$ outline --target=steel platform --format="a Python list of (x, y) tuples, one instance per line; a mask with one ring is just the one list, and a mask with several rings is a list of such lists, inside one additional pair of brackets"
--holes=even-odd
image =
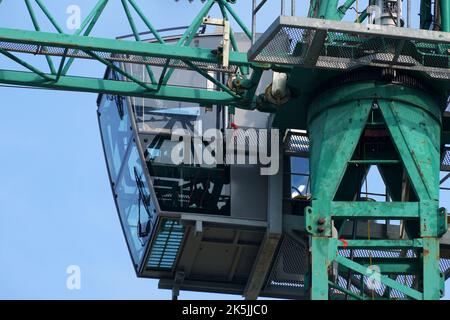
[(450, 33), (374, 25), (367, 25), (345, 22), (302, 17), (280, 16), (252, 47), (248, 54), (249, 60), (255, 62), (276, 64), (310, 68), (318, 68), (340, 70), (349, 70), (363, 66), (390, 67), (418, 71), (424, 73), (433, 79), (450, 80), (449, 58), (450, 46)]

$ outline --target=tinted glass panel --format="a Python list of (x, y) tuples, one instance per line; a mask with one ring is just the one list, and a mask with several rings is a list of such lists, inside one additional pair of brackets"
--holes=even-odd
[[(188, 151), (191, 155), (192, 162), (179, 165), (172, 158), (172, 152), (180, 141), (172, 141), (173, 133), (177, 138), (181, 130), (190, 136), (204, 134), (207, 129), (224, 129), (224, 115), (221, 107), (211, 106), (207, 108), (196, 103), (191, 103), (142, 98), (130, 98), (136, 117), (137, 126), (143, 142), (144, 154), (159, 204), (162, 210), (225, 215), (229, 215), (230, 209), (230, 193), (229, 168), (223, 165), (207, 164), (204, 160), (192, 164), (195, 150), (201, 150), (205, 146), (200, 142), (199, 149), (195, 149), (193, 140), (189, 142)], [(175, 70), (168, 84), (175, 84), (187, 87), (208, 88), (212, 85), (202, 76), (195, 72), (184, 70)], [(145, 81), (149, 81), (148, 74), (145, 68), (139, 65), (126, 64), (125, 69), (137, 77)], [(162, 68), (151, 68), (159, 79)], [(213, 73), (213, 77), (220, 77)]]
[(99, 116), (105, 152), (112, 181), (116, 182), (124, 158), (131, 139), (132, 132), (130, 129), (131, 126), (125, 99), (117, 96), (108, 95), (104, 95), (99, 110), (100, 114)]
[(146, 245), (153, 229), (156, 218), (156, 209), (150, 196), (147, 181), (143, 172), (140, 158), (136, 145), (132, 143), (130, 151), (125, 161), (123, 170), (116, 186), (117, 202), (122, 223), (131, 252), (135, 263), (140, 265), (145, 249)]

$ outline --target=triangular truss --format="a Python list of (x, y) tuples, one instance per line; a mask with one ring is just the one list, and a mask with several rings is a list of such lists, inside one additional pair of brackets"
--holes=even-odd
[[(251, 40), (252, 35), (250, 30), (245, 26), (228, 1), (222, 0), (208, 0), (175, 44), (166, 42), (139, 5), (136, 0), (121, 0), (123, 11), (135, 41), (127, 41), (94, 37), (92, 33), (110, 0), (98, 0), (74, 34), (65, 34), (63, 29), (46, 5), (44, 0), (25, 0), (24, 16), (28, 12), (35, 31), (10, 29), (0, 24), (0, 53), (28, 71), (8, 70), (0, 70), (0, 83), (64, 90), (106, 93), (113, 93), (123, 96), (138, 96), (183, 101), (196, 101), (204, 105), (219, 103), (234, 105), (242, 103), (249, 106), (253, 100), (255, 90), (262, 72), (254, 72), (254, 76), (250, 76), (250, 68), (254, 69), (258, 66), (248, 62), (246, 54), (239, 52), (233, 29), (228, 36), (230, 44), (226, 63), (224, 63), (224, 52), (220, 49), (192, 48), (191, 44), (213, 7), (217, 6), (220, 10), (223, 22), (233, 20)], [(73, 62), (81, 59), (86, 59), (98, 62), (122, 75), (124, 81), (119, 83), (107, 79), (86, 77), (70, 74)], [(214, 84), (217, 90), (213, 91), (204, 89), (176, 87), (168, 82), (175, 69), (193, 70)], [(230, 88), (210, 75), (211, 70), (227, 73), (246, 81), (246, 88)], [(142, 80), (127, 72), (121, 67), (121, 63), (141, 64), (145, 66), (149, 81)], [(18, 56), (17, 53), (44, 56), (47, 62), (49, 71), (44, 71), (35, 65)], [(144, 24), (154, 38), (152, 41), (142, 41), (137, 25), (137, 19)], [(38, 9), (55, 31), (45, 32), (42, 28), (43, 23), (38, 19)], [(160, 76), (157, 80), (153, 68), (155, 66), (164, 68)], [(58, 64), (54, 61), (59, 58)]]

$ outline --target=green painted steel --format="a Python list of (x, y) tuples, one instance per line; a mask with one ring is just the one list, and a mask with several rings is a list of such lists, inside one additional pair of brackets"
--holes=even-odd
[[(32, 44), (40, 46), (85, 50), (122, 54), (136, 55), (144, 57), (152, 57), (176, 59), (188, 59), (194, 62), (201, 62), (218, 63), (222, 60), (207, 49), (176, 46), (157, 43), (138, 42), (117, 40), (101, 38), (59, 34), (21, 30), (0, 28), (0, 41), (13, 43), (26, 44)], [(246, 53), (230, 52), (230, 61), (231, 65), (242, 66), (240, 65), (249, 66), (249, 64)]]
[[(18, 71), (4, 71), (0, 70), (0, 82), (13, 85), (25, 85), (32, 87), (46, 88), (56, 90), (84, 92), (118, 94), (124, 96), (129, 96), (153, 98), (168, 100), (178, 101), (197, 102), (201, 104), (232, 104), (237, 103), (236, 99), (225, 92), (218, 92), (199, 89), (194, 89), (171, 86), (163, 86), (158, 92), (154, 91), (149, 91), (138, 84), (133, 82), (117, 81), (82, 77), (62, 76), (58, 82), (44, 79), (37, 74)], [(150, 87), (156, 89), (156, 86)]]
[(363, 248), (381, 248), (385, 249), (406, 248), (419, 248), (423, 247), (423, 239), (415, 239), (413, 240), (345, 240), (345, 244), (342, 240), (338, 245), (339, 247), (358, 248), (362, 249)]
[(356, 1), (357, 0), (347, 0), (345, 3), (338, 8), (338, 13), (340, 18), (342, 19), (345, 15), (347, 11), (351, 8)]
[(13, 61), (28, 69), (43, 79), (48, 81), (52, 81), (56, 79), (53, 75), (48, 75), (41, 71), (36, 68), (30, 64), (17, 57), (9, 52), (3, 49), (0, 49), (0, 53), (1, 53)]
[[(396, 259), (386, 258), (384, 259), (375, 259), (377, 265), (380, 269), (380, 274), (399, 275), (401, 274), (406, 275), (418, 275), (421, 271), (419, 267), (418, 259), (406, 258), (400, 258)], [(365, 258), (354, 258), (354, 261), (366, 268), (368, 268), (374, 264), (373, 259)], [(340, 270), (343, 272), (347, 272), (352, 269), (350, 269), (342, 265), (339, 265)]]
[[(75, 33), (75, 35), (81, 35), (82, 31), (85, 30), (82, 36), (89, 36), (96, 23), (100, 17), (108, 2), (108, 0), (100, 0), (91, 12), (82, 23), (79, 29)], [(65, 60), (67, 53), (65, 50), (64, 58), (61, 62), (60, 69), (61, 70), (59, 74), (66, 75), (69, 70), (75, 59), (76, 58), (70, 57), (66, 64)]]
[(450, 4), (448, 0), (441, 0), (440, 3), (441, 7), (442, 27), (443, 31), (448, 32), (450, 32)]
[[(41, 29), (39, 23), (37, 19), (34, 11), (31, 5), (31, 4), (30, 0), (25, 0), (25, 3), (28, 11), (33, 24), (36, 31), (41, 31)], [(49, 56), (46, 56), (46, 59), (52, 74), (55, 74), (56, 72), (53, 62)], [(44, 50), (46, 49), (45, 47)]]
[[(342, 72), (324, 70), (298, 69), (290, 66), (264, 65), (248, 62), (247, 53), (238, 51), (235, 35), (231, 32), (230, 66), (240, 85), (238, 89), (231, 88), (212, 77), (203, 65), (221, 66), (222, 56), (207, 49), (190, 47), (205, 18), (214, 7), (218, 8), (224, 20), (234, 20), (239, 28), (251, 39), (252, 33), (228, 0), (208, 0), (175, 45), (167, 43), (135, 0), (121, 0), (123, 11), (135, 41), (108, 39), (90, 36), (109, 1), (99, 0), (83, 21), (81, 27), (72, 35), (65, 34), (55, 18), (42, 0), (24, 0), (35, 31), (10, 29), (0, 25), (0, 42), (18, 46), (29, 46), (42, 49), (35, 53), (46, 56), (49, 72), (44, 71), (18, 57), (13, 50), (0, 49), (0, 53), (30, 71), (0, 70), (0, 83), (69, 91), (90, 92), (178, 101), (196, 102), (202, 105), (221, 105), (277, 113), (275, 124), (281, 128), (307, 128), (310, 140), (310, 163), (312, 203), (305, 211), (306, 230), (311, 234), (312, 267), (311, 272), (311, 299), (330, 299), (330, 288), (336, 289), (352, 299), (368, 300), (373, 298), (363, 293), (359, 295), (337, 284), (330, 275), (332, 270), (342, 270), (370, 277), (374, 273), (369, 267), (374, 261), (364, 258), (348, 259), (339, 253), (343, 250), (394, 250), (419, 252), (414, 258), (406, 257), (378, 259), (381, 272), (381, 282), (389, 288), (400, 292), (412, 299), (438, 299), (443, 293), (443, 276), (439, 271), (439, 238), (447, 229), (446, 213), (438, 208), (440, 155), (441, 143), (450, 141), (448, 119), (442, 119), (449, 90), (448, 82), (425, 80), (435, 93), (429, 93), (411, 86), (383, 82), (378, 79), (366, 80), (338, 86), (332, 80)], [(369, 239), (336, 239), (334, 227), (342, 225), (344, 220), (355, 222), (378, 219), (406, 220), (405, 227), (408, 239)], [(172, 269), (181, 246), (183, 227), (172, 221), (157, 236), (156, 245), (150, 255), (149, 268)], [(288, 83), (293, 95), (284, 106), (273, 105), (262, 97), (255, 96), (264, 71), (269, 69), (289, 73)], [(368, 127), (386, 128), (398, 158), (392, 159), (381, 153), (369, 158), (353, 158), (356, 149)], [(388, 187), (393, 202), (352, 201), (371, 165), (378, 166)], [(79, 53), (121, 74), (127, 81), (118, 81), (69, 75), (73, 62), (80, 58)], [(168, 82), (174, 70), (173, 61), (183, 61), (185, 68), (196, 72), (216, 85), (220, 91), (172, 86)], [(308, 16), (341, 21), (356, 0), (311, 0)], [(150, 82), (143, 81), (120, 68), (110, 59), (111, 55), (138, 56), (145, 63)], [(432, 22), (432, 1), (421, 0), (421, 28), (429, 29)], [(392, 274), (417, 274), (420, 283), (417, 290), (404, 285), (393, 279)], [(450, 31), (450, 1), (441, 1), (442, 31)], [(141, 41), (137, 19), (146, 26), (155, 39), (152, 43)], [(34, 2), (56, 32), (44, 32), (33, 4)], [(158, 82), (153, 73), (154, 59), (163, 60), (163, 72)], [(402, 192), (403, 170), (411, 187), (411, 196), (406, 199)], [(355, 22), (361, 22), (368, 17), (366, 8)], [(52, 58), (63, 55), (57, 69)]]
[(312, 236), (311, 245), (312, 262), (311, 271), (312, 282), (311, 293), (311, 299), (316, 300), (329, 300), (329, 289), (328, 285), (329, 281), (329, 274), (328, 272), (333, 260), (336, 256), (335, 243), (332, 238), (326, 237)]
[[(66, 34), (46, 5), (44, 0), (26, 0), (27, 9), (36, 31), (0, 28), (0, 42), (13, 46), (35, 46), (46, 50), (38, 50), (37, 54), (44, 55), (48, 62), (50, 70), (50, 75), (19, 58), (11, 51), (2, 49), (1, 53), (32, 72), (27, 74), (14, 70), (1, 70), (1, 83), (61, 90), (120, 94), (126, 96), (141, 96), (180, 101), (197, 102), (207, 105), (216, 104), (238, 105), (242, 108), (255, 109), (255, 93), (263, 70), (270, 67), (249, 63), (246, 53), (238, 51), (236, 40), (233, 31), (230, 35), (233, 50), (229, 54), (230, 71), (238, 67), (244, 80), (250, 69), (256, 70), (246, 86), (241, 88), (238, 93), (212, 78), (202, 65), (220, 66), (223, 58), (209, 49), (194, 48), (190, 45), (203, 21), (213, 7), (217, 6), (226, 20), (233, 18), (244, 32), (251, 38), (251, 33), (227, 0), (208, 0), (175, 45), (166, 43), (135, 0), (121, 0), (122, 7), (136, 41), (127, 41), (94, 37), (90, 33), (99, 20), (109, 0), (99, 0), (83, 21), (79, 29), (72, 35)], [(186, 69), (194, 70), (208, 80), (213, 82), (222, 91), (211, 91), (180, 87), (167, 84), (174, 69), (169, 62), (184, 61)], [(69, 74), (74, 60), (87, 57), (97, 61), (123, 75), (127, 81), (117, 83), (100, 78), (87, 78)], [(118, 67), (109, 59), (112, 55), (140, 57), (144, 63), (150, 79), (148, 84)], [(142, 42), (137, 27), (134, 12), (154, 36), (157, 42)], [(34, 2), (57, 33), (42, 31), (32, 4)], [(165, 59), (166, 63), (160, 81), (156, 81), (152, 69), (155, 59)], [(61, 54), (63, 56), (56, 71), (52, 58)]]
[[(424, 298), (424, 294), (407, 286), (396, 281), (384, 275), (380, 274), (379, 277), (379, 281), (389, 287), (400, 292), (401, 292), (410, 297), (417, 300), (421, 300)], [(370, 269), (363, 266), (351, 260), (339, 255), (337, 255), (335, 260), (340, 264), (363, 275), (370, 277), (374, 275), (374, 272)]]
[[(193, 40), (196, 34), (196, 32), (203, 22), (203, 20), (209, 12), (214, 4), (214, 0), (208, 0), (204, 7), (200, 11), (194, 19), (190, 26), (187, 29), (177, 43), (177, 47), (184, 46), (189, 46)], [(167, 84), (167, 83), (174, 71), (174, 69), (170, 69), (163, 80), (163, 84)]]
[(332, 20), (340, 20), (342, 17), (341, 13), (338, 8), (339, 0), (324, 0), (319, 2), (319, 8), (317, 17)]
[[(133, 32), (134, 37), (137, 42), (141, 41), (141, 39), (137, 28), (134, 20), (131, 14), (131, 13), (127, 0), (122, 0), (121, 2), (125, 12), (128, 20)], [(156, 83), (156, 79), (152, 70), (151, 69), (149, 65), (146, 65), (146, 70), (149, 76), (151, 83), (154, 84)]]
[[(439, 267), (439, 237), (444, 233), (440, 226), (445, 225), (446, 216), (441, 214), (438, 208), (440, 162), (441, 112), (442, 105), (438, 99), (422, 91), (409, 88), (396, 84), (385, 85), (372, 82), (363, 82), (339, 86), (322, 93), (310, 104), (308, 114), (308, 125), (310, 141), (311, 191), (313, 197), (312, 206), (306, 209), (306, 229), (313, 235), (312, 260), (314, 273), (312, 283), (312, 299), (328, 299), (328, 270), (334, 261), (360, 274), (368, 275), (368, 268), (339, 255), (331, 257), (329, 252), (337, 252), (338, 247), (363, 248), (389, 248), (394, 249), (417, 248), (422, 251), (421, 263), (423, 272), (422, 277), (424, 284), (420, 292), (404, 286), (384, 275), (380, 281), (387, 286), (401, 292), (414, 299), (436, 299), (440, 298), (441, 282)], [(397, 165), (397, 161), (383, 161), (383, 154), (376, 154), (374, 158), (352, 161), (353, 155), (366, 127), (375, 125), (371, 120), (378, 111), (382, 122), (374, 122), (378, 127), (381, 123), (386, 126), (396, 150), (410, 180), (411, 186), (418, 198), (418, 202), (354, 202), (342, 201), (338, 189), (343, 181), (346, 169), (354, 165)], [(368, 240), (348, 240), (339, 245), (332, 237), (332, 221), (338, 219), (389, 219), (408, 220), (409, 226), (414, 225), (420, 232), (419, 238), (407, 240), (370, 240), (370, 234)], [(394, 181), (386, 181), (388, 189)]]
[(442, 284), (444, 280), (439, 268), (439, 256), (440, 258), (439, 249), (439, 239), (434, 237), (423, 237), (423, 252), (422, 256), (423, 260), (423, 289), (424, 299), (429, 300), (437, 300), (443, 295)]
[[(180, 101), (192, 101), (191, 96), (198, 96), (198, 102), (213, 103), (221, 102), (226, 104), (239, 105), (244, 108), (255, 108), (255, 92), (253, 88), (258, 86), (257, 82), (242, 91), (238, 94), (214, 79), (202, 68), (206, 65), (217, 66), (222, 65), (222, 56), (211, 51), (210, 49), (194, 48), (190, 46), (205, 18), (215, 6), (219, 8), (225, 20), (234, 19), (242, 30), (251, 38), (251, 33), (227, 0), (208, 0), (175, 45), (166, 43), (135, 0), (121, 0), (123, 11), (131, 29), (135, 41), (127, 41), (94, 37), (90, 35), (103, 13), (106, 6), (110, 3), (109, 0), (98, 0), (74, 34), (65, 34), (61, 26), (52, 14), (43, 0), (26, 0), (26, 6), (35, 31), (10, 29), (0, 26), (0, 42), (16, 48), (0, 51), (19, 65), (26, 67), (31, 73), (26, 76), (13, 70), (4, 70), (2, 74), (4, 83), (35, 87), (42, 87), (60, 90), (96, 92), (98, 93), (109, 92), (109, 83), (105, 87), (101, 85), (106, 80), (99, 78), (87, 79), (84, 84), (77, 81), (86, 78), (69, 75), (70, 69), (75, 60), (89, 58), (96, 60), (122, 74), (125, 78), (139, 86), (132, 86), (128, 83), (119, 86), (117, 93), (121, 92), (125, 95), (162, 97), (161, 99), (172, 95)], [(168, 82), (174, 70), (170, 63), (184, 60), (186, 68), (197, 72), (207, 79), (214, 82), (217, 86), (229, 95), (225, 97), (222, 92), (216, 91), (206, 94), (207, 99), (202, 91), (171, 86)], [(137, 57), (142, 60), (149, 76), (150, 82), (146, 83), (117, 68), (110, 59), (113, 55)], [(261, 68), (266, 69), (270, 67), (249, 63), (246, 53), (238, 51), (236, 39), (232, 31), (230, 35), (232, 49), (229, 53), (230, 72), (238, 68), (242, 77), (249, 74), (250, 68), (257, 70)], [(50, 68), (50, 75), (16, 56), (13, 52), (19, 52), (25, 47), (29, 48), (27, 53), (44, 55)], [(139, 34), (135, 14), (155, 37), (156, 42), (142, 42)], [(42, 31), (33, 4), (34, 3), (56, 32)], [(160, 80), (156, 82), (152, 66), (157, 65), (162, 58), (166, 60), (163, 75)], [(63, 56), (56, 71), (52, 57)], [(37, 75), (53, 83), (39, 81), (34, 77)], [(260, 77), (252, 77), (255, 81), (259, 81)], [(158, 92), (155, 96), (149, 93), (153, 91)], [(174, 94), (174, 90), (179, 90), (179, 94)], [(141, 88), (146, 89), (145, 95)], [(129, 91), (134, 88), (134, 92)]]
[(383, 219), (394, 220), (400, 218), (419, 218), (420, 214), (420, 208), (419, 203), (415, 202), (406, 203), (394, 202), (354, 202), (334, 201), (330, 208), (330, 214), (335, 217), (342, 218), (355, 218), (357, 217), (361, 219)]
[(333, 288), (339, 290), (339, 291), (344, 293), (348, 296), (356, 300), (369, 300), (371, 299), (366, 296), (361, 296), (353, 292), (352, 291), (337, 285), (334, 282), (330, 281), (329, 280), (329, 284), (330, 288)]

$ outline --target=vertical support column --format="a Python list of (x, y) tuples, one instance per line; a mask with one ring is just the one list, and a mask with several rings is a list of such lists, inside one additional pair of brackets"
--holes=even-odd
[(332, 226), (330, 212), (330, 200), (325, 199), (323, 200), (314, 200), (312, 206), (306, 208), (305, 213), (306, 228), (308, 232), (312, 234), (311, 241), (311, 255), (312, 261), (311, 280), (311, 300), (329, 300), (329, 271), (334, 257), (337, 250), (337, 246), (333, 238), (331, 238)]
[(258, 254), (255, 260), (245, 289), (243, 295), (248, 300), (256, 300), (260, 294), (264, 286), (272, 264), (277, 252), (282, 233), (283, 207), (283, 177), (284, 173), (283, 166), (283, 151), (281, 150), (279, 157), (279, 169), (277, 174), (268, 176), (267, 213), (268, 228), (260, 247)]
[[(344, 217), (340, 211), (349, 210), (348, 219), (354, 221), (361, 219), (378, 219), (384, 215), (370, 209), (376, 205), (368, 201), (363, 212), (356, 206), (345, 204), (346, 208), (337, 208), (332, 205), (344, 200), (337, 191), (342, 187), (349, 187), (349, 183), (344, 180), (345, 170), (364, 131), (371, 111), (381, 111), (379, 122), (384, 121), (391, 139), (398, 153), (401, 165), (405, 167), (413, 189), (419, 203), (419, 213), (410, 221), (418, 232), (410, 240), (423, 240), (423, 250), (418, 249), (422, 256), (421, 292), (403, 286), (407, 295), (415, 299), (438, 300), (442, 292), (442, 278), (439, 267), (439, 237), (448, 229), (440, 216), (444, 216), (438, 208), (440, 159), (439, 152), (441, 131), (440, 122), (440, 101), (428, 94), (416, 89), (390, 84), (374, 86), (370, 83), (356, 83), (326, 91), (313, 101), (308, 111), (308, 127), (310, 138), (310, 158), (312, 205), (305, 210), (306, 227), (312, 238), (312, 281), (311, 298), (315, 300), (324, 300), (329, 298), (329, 282), (330, 268), (336, 257), (342, 262), (342, 257), (337, 256), (337, 240), (331, 236), (333, 217)], [(394, 215), (401, 220), (408, 219), (408, 214), (404, 210), (409, 204), (396, 199), (398, 210)], [(374, 242), (362, 245), (365, 250), (371, 250), (378, 245)], [(395, 289), (402, 286), (398, 283), (389, 280), (387, 285)], [(358, 274), (362, 273), (363, 267), (356, 264)], [(376, 159), (369, 158), (370, 163), (376, 163)], [(411, 98), (407, 101), (403, 98), (407, 95)], [(397, 248), (402, 248), (401, 239)], [(352, 96), (353, 101), (347, 99)]]
[(366, 123), (371, 109), (371, 101), (348, 101), (340, 103), (333, 103), (340, 93), (334, 92), (327, 92), (314, 102), (314, 110), (309, 113), (310, 157), (311, 190), (313, 199), (311, 207), (306, 208), (305, 213), (306, 229), (312, 236), (312, 245), (311, 249), (312, 261), (312, 279), (311, 300), (325, 300), (329, 298), (329, 270), (337, 251), (337, 244), (332, 235), (331, 205), (347, 168), (347, 164), (353, 154)]
[(437, 201), (428, 201), (420, 203), (420, 227), (423, 244), (422, 258), (423, 270), (423, 300), (439, 300), (440, 298), (442, 282), (439, 263), (440, 261), (440, 242), (439, 238), (441, 235), (440, 228), (441, 230), (440, 216)]
[(325, 237), (316, 236), (312, 236), (312, 269), (311, 274), (313, 281), (312, 280), (311, 297), (312, 300), (329, 300), (329, 270), (331, 263), (329, 254), (331, 246), (331, 238)]
[[(420, 236), (423, 241), (422, 259), (423, 273), (422, 277), (423, 291), (423, 300), (436, 300), (440, 299), (441, 283), (442, 283), (439, 266), (440, 255), (439, 250), (439, 237), (444, 233), (442, 217), (438, 208), (440, 155), (436, 146), (440, 146), (440, 129), (438, 116), (432, 116), (432, 104), (427, 104), (431, 112), (426, 112), (419, 108), (397, 102), (382, 102), (381, 106), (382, 112), (391, 134), (392, 138), (398, 149), (412, 184), (419, 198), (420, 214)], [(415, 124), (406, 123), (405, 119), (413, 119), (418, 119)], [(416, 143), (423, 140), (421, 144)]]
[(441, 0), (440, 3), (441, 7), (442, 25), (442, 31), (446, 32), (450, 32), (450, 2), (447, 0)]
[(284, 161), (284, 157), (282, 148), (280, 148), (279, 157), (279, 168), (277, 173), (273, 175), (268, 175), (268, 184), (267, 207), (268, 235), (271, 236), (275, 235), (276, 237), (280, 237), (282, 233), (282, 229), (283, 207), (283, 191)]
[[(439, 186), (439, 174), (440, 158), (438, 148), (440, 144), (440, 133), (439, 116), (432, 108), (438, 109), (438, 105), (427, 103), (428, 113), (417, 107), (397, 102), (381, 103), (381, 108), (393, 140), (398, 149), (412, 184), (419, 198), (420, 230), (420, 236), (423, 242), (422, 257), (422, 288), (424, 300), (436, 300), (440, 299), (442, 280), (439, 266), (440, 256), (440, 243), (439, 238), (443, 233), (443, 221), (438, 208)], [(406, 119), (417, 119), (416, 123), (407, 123)], [(423, 140), (421, 144), (416, 143)]]
[(441, 284), (442, 280), (439, 265), (439, 256), (440, 258), (439, 249), (440, 244), (438, 238), (430, 237), (432, 238), (423, 238), (423, 300), (439, 300), (440, 298)]

